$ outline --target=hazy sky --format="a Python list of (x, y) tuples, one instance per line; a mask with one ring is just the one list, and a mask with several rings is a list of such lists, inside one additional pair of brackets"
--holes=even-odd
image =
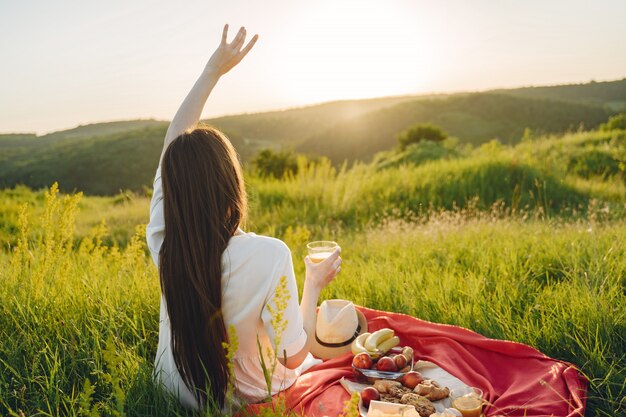
[(250, 34), (259, 33), (260, 39), (245, 61), (222, 79), (205, 108), (204, 116), (210, 116), (273, 109), (338, 99), (419, 93), (485, 89), (502, 87), (618, 79), (626, 76), (626, 0), (467, 0), (463, 1), (407, 0), (280, 0), (168, 1), (128, 0), (86, 1), (56, 0), (52, 1), (0, 0), (0, 132), (34, 131), (41, 133), (99, 121), (140, 118), (170, 119), (219, 41), (223, 24), (230, 23), (232, 30), (244, 24)]

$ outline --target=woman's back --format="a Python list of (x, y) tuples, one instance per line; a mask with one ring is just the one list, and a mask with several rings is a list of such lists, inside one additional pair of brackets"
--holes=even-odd
[[(282, 336), (278, 351), (297, 352), (305, 345), (307, 335), (304, 329), (298, 303), (298, 295), (291, 254), (287, 246), (277, 239), (239, 231), (230, 239), (222, 257), (222, 314), (226, 326), (234, 326), (239, 344), (235, 357), (234, 367), (238, 393), (248, 402), (256, 402), (268, 396), (260, 363), (257, 335), (266, 354), (268, 348), (274, 349), (270, 314), (268, 309), (281, 277), (286, 277), (289, 300), (284, 314), (288, 321), (286, 329)], [(159, 343), (155, 365), (155, 374), (170, 392), (177, 394), (186, 405), (196, 408), (197, 402), (182, 380), (175, 364), (171, 347), (171, 332), (165, 299), (161, 296)], [(163, 242), (164, 224), (162, 206), (162, 190), (159, 168), (156, 175), (150, 213), (150, 222), (146, 230), (146, 239), (153, 259), (158, 268), (159, 252)], [(272, 387), (274, 392), (291, 385), (301, 369), (290, 370), (283, 367), (278, 362)]]

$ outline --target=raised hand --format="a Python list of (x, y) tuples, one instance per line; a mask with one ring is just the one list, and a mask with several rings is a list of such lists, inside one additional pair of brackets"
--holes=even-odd
[(221, 43), (212, 55), (207, 64), (207, 69), (215, 72), (220, 76), (226, 73), (240, 62), (252, 48), (258, 39), (258, 35), (254, 35), (254, 36), (245, 47), (242, 48), (245, 42), (246, 34), (246, 29), (242, 26), (231, 43), (227, 43), (228, 27), (228, 23), (224, 26)]

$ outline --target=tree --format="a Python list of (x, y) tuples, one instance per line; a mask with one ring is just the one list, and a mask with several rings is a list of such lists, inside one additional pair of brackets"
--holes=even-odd
[(425, 124), (419, 124), (411, 127), (398, 135), (398, 140), (403, 151), (409, 144), (418, 143), (424, 140), (435, 142), (441, 142), (447, 138), (447, 134), (438, 127), (433, 125)]
[(283, 178), (288, 173), (293, 174), (297, 173), (298, 167), (296, 155), (294, 153), (287, 151), (283, 151), (275, 152), (270, 149), (266, 149), (262, 151), (254, 158), (253, 163), (257, 171), (261, 176), (266, 177)]

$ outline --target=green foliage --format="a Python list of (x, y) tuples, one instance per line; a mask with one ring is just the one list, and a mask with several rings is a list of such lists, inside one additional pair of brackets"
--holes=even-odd
[[(235, 372), (235, 355), (239, 347), (239, 341), (235, 326), (231, 324), (228, 328), (228, 343), (223, 342), (223, 346), (226, 351), (227, 365), (229, 377), (225, 397), (225, 404), (232, 405), (235, 400), (236, 383)], [(208, 388), (206, 392), (209, 392)]]
[(288, 151), (278, 151), (276, 152), (269, 149), (265, 149), (258, 154), (253, 160), (254, 167), (259, 175), (263, 177), (271, 176), (275, 178), (281, 178), (287, 175), (292, 175), (297, 173), (298, 166), (295, 153)]
[(111, 386), (111, 393), (110, 397), (103, 407), (105, 409), (109, 408), (107, 414), (117, 417), (125, 417), (124, 406), (126, 395), (121, 385), (120, 371), (122, 364), (122, 358), (116, 350), (115, 342), (112, 336), (108, 336), (105, 347), (103, 351), (103, 358), (106, 365), (106, 372), (102, 372), (103, 380)]
[[(281, 387), (273, 386), (273, 378), (275, 373), (279, 358), (287, 359), (285, 351), (279, 352), (278, 348), (281, 343), (283, 334), (288, 324), (288, 320), (284, 315), (289, 299), (289, 293), (287, 289), (287, 281), (286, 276), (281, 276), (278, 284), (275, 289), (274, 297), (268, 307), (271, 318), (271, 327), (274, 333), (274, 338), (272, 346), (267, 346), (265, 352), (257, 334), (257, 347), (260, 363), (264, 377), (268, 395), (265, 402), (272, 402), (272, 394), (274, 389), (281, 390)], [(284, 408), (285, 403), (279, 403), (280, 407)]]
[(606, 178), (620, 173), (620, 161), (616, 159), (609, 153), (593, 149), (587, 151), (581, 152), (578, 155), (572, 156), (570, 163), (571, 171), (578, 175), (587, 178), (596, 175)]
[[(450, 147), (458, 153), (457, 158), (420, 161), (418, 165), (402, 159), (395, 165), (381, 171), (380, 164), (365, 165), (360, 164), (348, 169), (337, 169), (326, 163), (298, 171), (297, 175), (280, 181), (249, 177), (248, 181), (253, 199), (250, 218), (254, 229), (282, 233), (289, 224), (303, 224), (310, 228), (323, 223), (329, 230), (339, 226), (362, 228), (377, 220), (381, 214), (395, 212), (402, 216), (423, 215), (433, 210), (475, 207), (482, 210), (501, 204), (508, 212), (523, 212), (530, 216), (542, 215), (577, 216), (584, 214), (591, 200), (596, 199), (608, 208), (611, 216), (618, 217), (623, 214), (626, 191), (624, 183), (602, 178), (582, 178), (568, 169), (570, 154), (584, 146), (598, 147), (611, 146), (624, 140), (624, 136), (597, 132), (570, 134), (560, 138), (545, 138), (511, 147), (493, 141), (474, 150)], [(389, 154), (381, 156), (380, 162), (392, 164), (397, 162)], [(275, 212), (285, 219), (284, 225), (275, 225)]]
[(84, 385), (82, 390), (79, 395), (78, 403), (79, 407), (78, 411), (80, 416), (85, 417), (98, 417), (99, 415), (98, 410), (96, 404), (92, 404), (92, 397), (95, 392), (95, 387), (91, 383), (89, 379), (85, 379)]
[(603, 123), (600, 127), (600, 129), (605, 131), (618, 130), (626, 130), (626, 114), (620, 114), (610, 117), (607, 123)]
[(401, 150), (405, 150), (408, 145), (419, 143), (423, 141), (440, 142), (447, 138), (447, 134), (442, 131), (439, 127), (428, 124), (417, 124), (400, 133), (398, 136), (398, 140)]
[(360, 396), (357, 392), (353, 392), (351, 396), (350, 401), (346, 403), (343, 412), (339, 417), (360, 417), (359, 406)]
[(415, 165), (419, 165), (429, 161), (434, 161), (442, 159), (451, 159), (459, 157), (462, 153), (456, 148), (456, 144), (450, 140), (446, 140), (450, 143), (440, 143), (429, 141), (424, 141), (409, 145), (404, 149), (396, 149), (389, 151), (376, 154), (371, 164), (380, 169), (386, 169), (400, 166), (404, 164)]
[(529, 161), (535, 161), (534, 165), (543, 165), (543, 171), (550, 170), (557, 176), (590, 180), (596, 177), (600, 177), (594, 184), (603, 185), (626, 181), (626, 133), (623, 129), (593, 132), (584, 132), (568, 135), (559, 140), (551, 138), (537, 138), (518, 146), (516, 153)]

